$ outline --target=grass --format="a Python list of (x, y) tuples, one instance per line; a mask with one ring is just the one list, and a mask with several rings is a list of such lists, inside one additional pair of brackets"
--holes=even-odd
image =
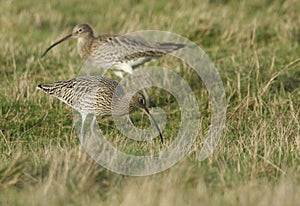
[[(300, 188), (300, 73), (299, 66), (300, 22), (299, 18), (300, 2), (295, 0), (283, 1), (228, 1), (161, 1), (157, 3), (150, 1), (129, 0), (123, 1), (52, 1), (46, 2), (26, 0), (22, 1), (0, 1), (1, 42), (0, 65), (0, 205), (200, 205), (298, 205)], [(194, 73), (179, 66), (168, 58), (164, 58), (152, 64), (170, 67), (189, 82), (197, 97), (203, 127), (191, 152), (181, 161), (170, 169), (155, 175), (144, 177), (134, 177), (119, 175), (107, 170), (93, 161), (80, 145), (74, 127), (72, 111), (69, 107), (35, 89), (37, 84), (73, 78), (79, 71), (82, 64), (75, 49), (75, 41), (69, 41), (55, 48), (43, 59), (38, 58), (46, 47), (59, 38), (70, 32), (74, 25), (84, 22), (91, 24), (96, 33), (123, 33), (147, 29), (155, 29), (169, 31), (179, 34), (195, 42), (208, 54), (218, 70), (223, 81), (228, 104), (226, 128), (212, 156), (202, 162), (198, 162), (199, 148), (208, 129), (210, 112), (208, 95), (205, 87), (194, 78)], [(135, 154), (142, 154), (161, 149), (159, 141), (140, 143), (123, 138), (109, 117), (100, 122), (101, 129), (108, 135), (111, 142), (127, 152)], [(155, 88), (149, 91), (154, 100), (168, 115), (168, 122), (164, 134), (170, 143), (180, 120), (178, 106), (170, 94)], [(145, 127), (150, 123), (139, 111), (131, 115), (138, 126)]]

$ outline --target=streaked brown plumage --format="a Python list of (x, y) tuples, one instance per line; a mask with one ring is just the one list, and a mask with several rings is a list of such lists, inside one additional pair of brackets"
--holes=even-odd
[[(87, 24), (81, 24), (74, 27), (73, 32), (53, 44), (43, 53), (42, 57), (46, 55), (47, 52), (55, 46), (70, 38), (77, 38), (77, 49), (79, 54), (82, 59), (87, 60), (89, 64), (95, 68), (110, 69), (108, 68), (115, 67), (127, 73), (133, 73), (132, 69), (142, 64), (155, 58), (158, 58), (171, 52), (185, 47), (184, 44), (171, 43), (167, 42), (163, 43), (153, 42), (148, 42), (142, 39), (126, 35), (115, 35), (105, 34), (95, 37), (92, 28)], [(119, 72), (115, 73), (122, 78), (123, 74)]]
[(83, 129), (86, 116), (93, 113), (93, 121), (91, 125), (92, 127), (96, 120), (96, 116), (117, 115), (123, 115), (127, 114), (133, 110), (139, 108), (143, 109), (151, 118), (160, 135), (161, 140), (163, 143), (163, 138), (160, 130), (156, 122), (145, 105), (145, 97), (139, 92), (132, 94), (125, 94), (119, 83), (111, 79), (99, 76), (83, 76), (64, 81), (56, 82), (48, 84), (41, 84), (37, 86), (37, 88), (59, 99), (80, 113), (82, 117), (81, 138), (85, 135)]

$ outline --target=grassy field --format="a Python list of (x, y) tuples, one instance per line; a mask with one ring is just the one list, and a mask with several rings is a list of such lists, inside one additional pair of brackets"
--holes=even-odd
[[(0, 1), (0, 51), (0, 205), (262, 205), (299, 205), (300, 199), (300, 29), (300, 4), (298, 0), (278, 1), (273, 0), (257, 1), (214, 0), (208, 1), (162, 1), (158, 2), (134, 0), (117, 1), (57, 1), (31, 1), (27, 0), (19, 1)], [(191, 152), (180, 162), (164, 172), (145, 177), (134, 177), (115, 174), (94, 162), (81, 146), (74, 127), (72, 109), (59, 101), (35, 89), (37, 84), (73, 78), (78, 74), (82, 63), (77, 53), (75, 40), (66, 42), (50, 51), (46, 58), (40, 59), (42, 52), (52, 43), (70, 32), (75, 24), (88, 23), (93, 27), (96, 34), (105, 33), (124, 33), (148, 29), (170, 31), (183, 36), (198, 44), (209, 56), (218, 70), (223, 81), (228, 105), (227, 112), (226, 128), (212, 156), (202, 162), (198, 162), (199, 149), (209, 124), (210, 111), (207, 90), (194, 76), (192, 70), (186, 70), (168, 57), (150, 64), (171, 68), (189, 82), (197, 97), (203, 127)], [(159, 150), (160, 144), (158, 140), (151, 143), (138, 143), (124, 138), (116, 129), (111, 118), (98, 119), (100, 128), (109, 136), (110, 141), (130, 153), (145, 154), (154, 149)], [(167, 142), (171, 142), (181, 120), (178, 106), (170, 94), (154, 88), (149, 93), (154, 102), (168, 113), (168, 122), (164, 132)], [(149, 125), (149, 120), (137, 110), (132, 116), (137, 125), (143, 127)]]

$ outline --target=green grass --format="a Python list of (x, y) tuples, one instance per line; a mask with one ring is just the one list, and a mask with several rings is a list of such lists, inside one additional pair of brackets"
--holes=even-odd
[[(300, 37), (299, 16), (300, 4), (297, 0), (283, 1), (228, 1), (163, 1), (156, 3), (149, 1), (130, 0), (122, 1), (33, 1), (0, 1), (0, 8), (0, 51), (0, 205), (215, 205), (298, 205), (300, 201), (300, 68), (299, 52)], [(43, 60), (38, 57), (53, 42), (71, 31), (74, 25), (85, 22), (91, 24), (96, 34), (105, 33), (123, 33), (147, 29), (170, 31), (181, 35), (197, 43), (209, 56), (218, 70), (223, 81), (228, 103), (226, 128), (212, 156), (202, 162), (197, 161), (201, 144), (209, 125), (210, 109), (207, 91), (204, 85), (199, 82), (194, 73), (168, 58), (164, 58), (152, 64), (171, 68), (189, 82), (199, 101), (200, 118), (202, 129), (192, 150), (185, 158), (173, 167), (161, 173), (145, 177), (134, 177), (119, 175), (107, 170), (93, 161), (80, 145), (74, 126), (72, 109), (55, 99), (35, 89), (37, 84), (73, 78), (79, 72), (82, 62), (77, 54), (75, 41), (69, 41), (51, 50)], [(106, 118), (98, 122), (110, 141), (124, 151), (134, 154), (147, 154), (161, 149), (159, 140), (141, 143), (129, 140), (120, 134), (110, 118)], [(177, 131), (180, 120), (179, 107), (170, 94), (153, 87), (149, 92), (152, 98), (168, 115), (168, 122), (164, 134), (169, 144)], [(150, 123), (144, 114), (138, 111), (131, 115), (138, 127), (146, 127)]]

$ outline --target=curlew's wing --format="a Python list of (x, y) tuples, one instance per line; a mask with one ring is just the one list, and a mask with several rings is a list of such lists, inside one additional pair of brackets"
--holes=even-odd
[(88, 60), (89, 63), (95, 67), (104, 69), (108, 69), (114, 65), (124, 63), (131, 65), (132, 67), (136, 67), (144, 63), (153, 59), (158, 58), (171, 52), (185, 47), (184, 44), (171, 43), (167, 42), (163, 43), (152, 42), (148, 42), (140, 38), (130, 36), (126, 35), (119, 36), (113, 35), (102, 35), (97, 38), (97, 41), (93, 42), (91, 55)]

